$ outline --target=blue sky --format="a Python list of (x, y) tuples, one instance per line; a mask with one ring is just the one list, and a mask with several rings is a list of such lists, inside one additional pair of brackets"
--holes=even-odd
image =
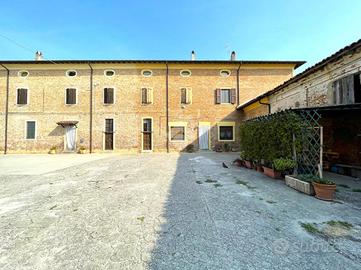
[(46, 59), (189, 59), (191, 49), (197, 52), (197, 59), (228, 59), (230, 51), (236, 50), (238, 59), (247, 60), (305, 60), (311, 65), (346, 45), (361, 38), (361, 1), (312, 0), (238, 1), (187, 0), (177, 1), (111, 1), (67, 1), (19, 1), (2, 1), (0, 8), (0, 33), (31, 50), (26, 50), (0, 36), (0, 59), (33, 59), (33, 51), (42, 50)]

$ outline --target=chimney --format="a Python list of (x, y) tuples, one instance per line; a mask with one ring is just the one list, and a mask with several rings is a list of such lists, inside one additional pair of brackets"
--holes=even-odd
[(36, 51), (35, 56), (35, 61), (42, 61), (43, 60), (43, 56), (42, 52), (38, 51)]
[(231, 61), (235, 61), (236, 59), (236, 55), (235, 51), (232, 51), (230, 59)]
[(196, 56), (194, 50), (191, 52), (191, 60), (194, 61), (196, 60)]

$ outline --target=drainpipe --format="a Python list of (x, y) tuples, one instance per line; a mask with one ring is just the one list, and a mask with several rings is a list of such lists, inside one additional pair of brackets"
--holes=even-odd
[(271, 104), (269, 103), (264, 103), (260, 101), (262, 100), (259, 100), (259, 104), (263, 105), (267, 105), (268, 107), (268, 114), (271, 114)]
[(242, 62), (241, 60), (237, 70), (237, 106), (241, 105), (240, 104), (240, 100), (239, 96), (240, 92), (239, 94), (240, 88), (240, 78), (239, 80), (240, 72), (240, 68), (242, 64)]
[(169, 71), (168, 62), (166, 61), (166, 96), (166, 128), (167, 142), (166, 140), (167, 153), (169, 153), (169, 87), (168, 83), (169, 77)]
[(90, 61), (88, 64), (90, 68), (90, 106), (89, 110), (90, 110), (89, 134), (89, 152), (92, 153), (92, 142), (93, 124), (93, 69), (90, 63)]
[(7, 76), (6, 87), (6, 98), (5, 103), (6, 101), (5, 110), (5, 128), (4, 149), (4, 154), (7, 154), (7, 150), (8, 134), (8, 118), (9, 100), (9, 78), (10, 70), (2, 64), (0, 64), (6, 71)]

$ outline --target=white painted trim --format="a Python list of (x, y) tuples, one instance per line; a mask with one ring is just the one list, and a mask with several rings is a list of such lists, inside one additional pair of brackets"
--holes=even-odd
[[(28, 70), (22, 70), (18, 71), (18, 77), (23, 78), (24, 79), (28, 77), (30, 73)], [(23, 72), (27, 72), (27, 74), (28, 75), (24, 76), (19, 75)]]
[[(111, 69), (107, 69), (105, 70), (104, 71), (104, 76), (110, 78), (110, 77), (114, 77), (115, 75), (115, 70)], [(107, 74), (105, 73), (109, 71), (112, 71), (113, 73), (113, 75), (107, 76), (109, 75), (105, 75)]]
[[(153, 144), (154, 146), (153, 140), (154, 128), (154, 124), (153, 117), (142, 117), (141, 120), (141, 135), (142, 133), (141, 138), (141, 152), (153, 152)], [(151, 150), (144, 150), (143, 147), (143, 123), (144, 119), (151, 119), (151, 128), (152, 126), (151, 133)]]
[[(141, 70), (141, 75), (144, 77), (149, 77), (153, 76), (153, 71), (149, 69), (145, 69)], [(146, 71), (148, 71), (152, 74), (148, 75), (146, 75), (142, 74)]]
[[(102, 102), (104, 106), (111, 106), (116, 104), (116, 87), (112, 86), (106, 86), (102, 88)], [(104, 95), (105, 97), (104, 93), (105, 88), (112, 88), (113, 90), (113, 103), (105, 103), (104, 100)]]
[[(72, 78), (77, 77), (78, 73), (76, 70), (67, 70), (65, 73), (68, 78)], [(72, 72), (74, 71), (76, 73), (75, 76), (69, 76), (69, 74), (67, 73)]]
[[(25, 134), (24, 139), (28, 141), (33, 141), (37, 140), (37, 120), (28, 119), (30, 120), (25, 120), (25, 132), (24, 132)], [(35, 122), (35, 137), (34, 139), (28, 138), (27, 137), (27, 123), (30, 122)]]
[[(67, 87), (66, 89), (65, 87), (64, 100), (64, 104), (67, 106), (73, 106), (78, 105), (78, 88), (74, 87)], [(67, 89), (75, 89), (76, 93), (76, 103), (74, 104), (67, 104), (66, 101), (67, 93)]]
[[(227, 69), (222, 69), (222, 71), (221, 69), (219, 73), (221, 77), (225, 78), (230, 77), (231, 73), (231, 70)], [(221, 72), (228, 72), (229, 74), (225, 76), (221, 74), (223, 73)]]
[[(184, 70), (181, 70), (179, 74), (180, 74), (181, 77), (190, 77), (192, 74), (191, 70), (187, 69), (182, 69)], [(182, 72), (184, 72), (185, 71), (189, 72), (189, 75), (183, 75)]]
[[(20, 106), (25, 106), (29, 105), (30, 101), (30, 92), (28, 87), (17, 87), (16, 90), (15, 103), (16, 105), (22, 107)], [(27, 91), (27, 103), (25, 104), (18, 104), (18, 90), (21, 89), (26, 89)]]
[[(116, 147), (115, 146), (115, 137), (116, 139), (115, 134), (116, 130), (115, 127), (116, 127), (115, 123), (115, 119), (111, 117), (105, 117), (103, 123), (103, 151), (114, 151)], [(105, 149), (105, 139), (106, 123), (106, 119), (112, 119), (113, 121), (113, 150), (111, 150)]]

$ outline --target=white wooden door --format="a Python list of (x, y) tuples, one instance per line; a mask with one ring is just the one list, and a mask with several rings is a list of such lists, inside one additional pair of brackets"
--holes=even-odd
[(199, 149), (202, 150), (208, 150), (209, 148), (209, 134), (210, 126), (208, 125), (199, 125)]
[(76, 126), (67, 126), (65, 129), (66, 133), (65, 138), (66, 136), (66, 148), (65, 146), (66, 151), (75, 151), (76, 149)]

